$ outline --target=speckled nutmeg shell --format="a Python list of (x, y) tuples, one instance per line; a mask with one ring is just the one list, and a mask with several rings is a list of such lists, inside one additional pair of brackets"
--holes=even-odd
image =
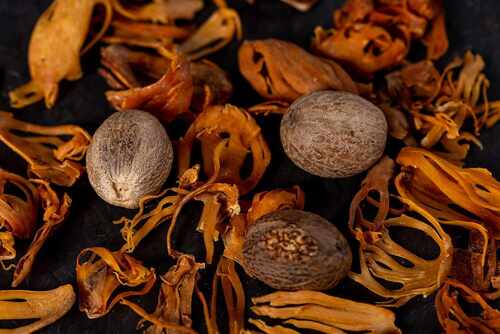
[(243, 266), (247, 274), (258, 279), (273, 288), (283, 290), (324, 290), (334, 287), (347, 275), (352, 263), (352, 255), (348, 243), (345, 238), (335, 226), (323, 218), (315, 214), (299, 210), (282, 210), (267, 215), (261, 218), (249, 228), (245, 241), (243, 251)]
[(297, 166), (311, 174), (323, 177), (334, 178), (350, 177), (366, 170), (379, 160), (385, 149), (388, 127), (384, 114), (380, 109), (370, 102), (354, 94), (334, 91), (320, 91), (302, 97), (295, 101), (284, 116), (281, 122), (280, 132), (282, 145), (287, 155)]
[(128, 110), (115, 113), (105, 120), (95, 133), (87, 153), (86, 163), (89, 180), (96, 193), (104, 200), (113, 205), (128, 208), (137, 208), (141, 197), (157, 192), (166, 180), (170, 172), (173, 159), (173, 150), (171, 142), (165, 130), (161, 124), (155, 117), (148, 113), (136, 110)]

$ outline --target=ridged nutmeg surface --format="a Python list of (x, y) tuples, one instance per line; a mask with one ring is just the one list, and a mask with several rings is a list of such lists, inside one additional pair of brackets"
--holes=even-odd
[(357, 95), (345, 92), (329, 91), (320, 91), (302, 97), (295, 101), (284, 116), (281, 122), (280, 132), (282, 145), (287, 155), (297, 166), (311, 174), (323, 177), (338, 178), (353, 176), (370, 168), (383, 154), (386, 143), (388, 127), (384, 114), (377, 106)]
[(155, 117), (148, 113), (136, 110), (129, 110), (115, 113), (105, 120), (95, 133), (87, 153), (86, 162), (89, 180), (96, 193), (104, 200), (110, 204), (127, 208), (137, 208), (141, 197), (157, 192), (166, 180), (170, 172), (173, 158), (173, 150), (171, 142), (165, 130), (161, 124)]
[(256, 278), (275, 289), (286, 290), (325, 290), (333, 287), (347, 275), (352, 263), (352, 255), (348, 243), (345, 238), (337, 228), (325, 219), (315, 214), (299, 210), (282, 210), (267, 215), (261, 218), (249, 228), (244, 244), (243, 255), (243, 267), (249, 275)]

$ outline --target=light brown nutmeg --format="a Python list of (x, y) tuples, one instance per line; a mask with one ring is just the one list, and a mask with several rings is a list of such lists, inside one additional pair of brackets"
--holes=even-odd
[(273, 288), (281, 290), (325, 290), (334, 287), (347, 275), (352, 263), (352, 254), (346, 239), (336, 227), (325, 219), (318, 215), (300, 210), (282, 210), (266, 215), (250, 226), (243, 247), (243, 266), (247, 274), (258, 279)]
[(385, 150), (388, 128), (384, 114), (378, 107), (361, 97), (351, 93), (331, 91), (319, 91), (302, 97), (295, 101), (284, 116), (281, 122), (280, 132), (282, 145), (286, 154), (297, 166), (311, 174), (323, 177), (336, 178), (349, 177), (360, 173), (368, 169), (379, 160)]
[(113, 205), (128, 208), (137, 208), (141, 197), (157, 192), (166, 180), (170, 172), (173, 159), (173, 150), (171, 142), (163, 126), (153, 115), (139, 110), (129, 110), (115, 113), (105, 120), (95, 133), (88, 151), (86, 159), (87, 170), (90, 183), (98, 195), (107, 202)]

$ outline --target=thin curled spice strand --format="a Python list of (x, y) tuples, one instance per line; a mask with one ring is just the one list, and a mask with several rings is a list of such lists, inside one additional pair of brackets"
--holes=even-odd
[[(46, 108), (52, 108), (57, 100), (60, 82), (65, 79), (72, 81), (77, 80), (83, 75), (80, 64), (80, 56), (92, 47), (102, 36), (109, 27), (113, 10), (109, 0), (55, 0), (38, 20), (31, 35), (28, 53), (28, 62), (31, 78), (30, 82), (9, 92), (10, 103), (13, 108), (21, 108), (45, 99)], [(103, 6), (105, 10), (102, 27), (98, 33), (92, 37), (86, 46), (83, 46), (89, 33), (93, 11), (98, 6)]]
[[(139, 261), (126, 254), (119, 252), (112, 252), (102, 247), (95, 247), (82, 250), (78, 256), (76, 266), (77, 283), (79, 288), (79, 307), (80, 311), (85, 312), (88, 318), (92, 319), (104, 316), (112, 309), (115, 304), (124, 299), (133, 296), (141, 296), (147, 294), (153, 286), (156, 280), (156, 276), (153, 269), (148, 269), (142, 265)], [(136, 287), (143, 285), (142, 289), (125, 291), (119, 293), (109, 301), (114, 291), (121, 286)], [(82, 256), (90, 252), (90, 258), (83, 263)]]
[(224, 7), (220, 7), (202, 24), (200, 28), (185, 41), (178, 46), (178, 50), (185, 55), (188, 59), (193, 60), (200, 59), (221, 49), (231, 42), (233, 38), (241, 41), (242, 35), (242, 28), (240, 18), (237, 12), (232, 9)]
[(279, 291), (261, 297), (251, 298), (254, 305), (250, 308), (256, 315), (285, 320), (284, 324), (298, 325), (298, 327), (308, 329), (324, 329), (328, 327), (328, 331), (320, 330), (324, 333), (343, 333), (343, 331), (358, 331), (374, 333), (401, 333), (394, 323), (395, 315), (391, 311), (381, 307), (332, 296), (316, 291), (303, 290), (292, 292)]
[[(467, 286), (455, 280), (449, 279), (443, 286), (436, 295), (435, 304), (438, 320), (446, 333), (471, 333), (492, 334), (500, 332), (500, 311), (492, 307), (482, 298), (480, 294), (474, 291)], [(476, 316), (468, 315), (462, 307), (458, 299), (459, 295), (468, 303), (476, 304), (482, 309), (481, 316)]]
[(30, 274), (32, 267), (37, 255), (47, 240), (60, 225), (65, 221), (69, 214), (69, 210), (71, 205), (71, 198), (65, 193), (60, 199), (47, 181), (41, 180), (31, 180), (31, 182), (38, 185), (38, 190), (44, 210), (43, 219), (44, 223), (37, 231), (28, 249), (21, 259), (18, 262), (15, 269), (11, 286), (16, 288)]
[[(233, 184), (237, 185), (241, 195), (246, 194), (254, 188), (262, 177), (271, 160), (271, 154), (262, 134), (259, 126), (250, 114), (239, 108), (228, 104), (224, 106), (212, 106), (200, 113), (178, 144), (178, 170), (181, 175), (191, 164), (191, 151), (196, 140), (200, 140), (201, 146), (204, 172), (210, 178), (214, 178), (218, 182)], [(252, 155), (252, 171), (248, 177), (241, 179), (240, 172), (243, 167), (248, 154)], [(224, 141), (227, 143), (223, 146), (217, 163), (221, 165), (219, 173), (214, 172), (214, 149)]]
[[(74, 125), (46, 126), (37, 125), (21, 121), (14, 119), (12, 114), (5, 112), (0, 112), (0, 141), (1, 141), (24, 159), (29, 165), (28, 173), (55, 184), (63, 186), (72, 186), (84, 171), (84, 167), (76, 161), (83, 159), (92, 138), (84, 129)], [(19, 136), (15, 132), (21, 132), (30, 136)], [(65, 141), (60, 137), (70, 137), (70, 139)]]
[(282, 115), (286, 113), (290, 104), (288, 102), (282, 101), (268, 101), (253, 106), (247, 109), (248, 112), (252, 114), (259, 115), (264, 114), (262, 115), (266, 116), (270, 114), (278, 114)]
[(27, 334), (34, 333), (47, 326), (55, 322), (65, 315), (72, 307), (76, 300), (75, 292), (70, 284), (66, 284), (52, 290), (42, 291), (16, 290), (4, 290), (0, 291), (0, 320), (36, 320), (29, 324), (9, 329), (0, 329), (0, 333), (5, 334)]
[(156, 0), (140, 5), (125, 6), (120, 0), (112, 0), (113, 9), (122, 16), (130, 20), (139, 21), (149, 21), (161, 23), (169, 23), (178, 19), (192, 20), (198, 11), (200, 11), (203, 7), (203, 0), (184, 0), (181, 2), (174, 0)]

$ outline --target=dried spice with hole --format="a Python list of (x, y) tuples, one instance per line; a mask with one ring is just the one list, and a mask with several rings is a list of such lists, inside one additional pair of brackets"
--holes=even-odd
[(238, 51), (238, 60), (240, 72), (258, 93), (267, 100), (276, 100), (288, 102), (292, 102), (300, 96), (316, 91), (328, 89), (339, 90), (358, 93), (357, 87), (348, 74), (336, 62), (314, 56), (292, 43), (274, 39), (245, 41)]
[[(6, 145), (22, 157), (29, 164), (29, 174), (61, 186), (70, 186), (74, 184), (84, 172), (84, 167), (76, 161), (83, 159), (91, 139), (90, 135), (83, 129), (74, 125), (43, 126), (21, 121), (15, 119), (12, 114), (5, 112), (0, 112), (0, 140)], [(20, 133), (24, 134), (25, 136), (18, 135)]]
[[(113, 12), (110, 0), (55, 0), (40, 17), (35, 26), (30, 39), (28, 54), (28, 61), (31, 78), (30, 82), (9, 92), (11, 106), (15, 108), (22, 108), (44, 99), (47, 108), (52, 108), (57, 100), (59, 89), (59, 83), (64, 79), (72, 81), (80, 79), (82, 75), (80, 56), (92, 47), (102, 36), (109, 26)], [(104, 7), (104, 17), (101, 22), (101, 28), (98, 33), (88, 38), (94, 11), (97, 7)], [(91, 40), (84, 46), (86, 39)]]

